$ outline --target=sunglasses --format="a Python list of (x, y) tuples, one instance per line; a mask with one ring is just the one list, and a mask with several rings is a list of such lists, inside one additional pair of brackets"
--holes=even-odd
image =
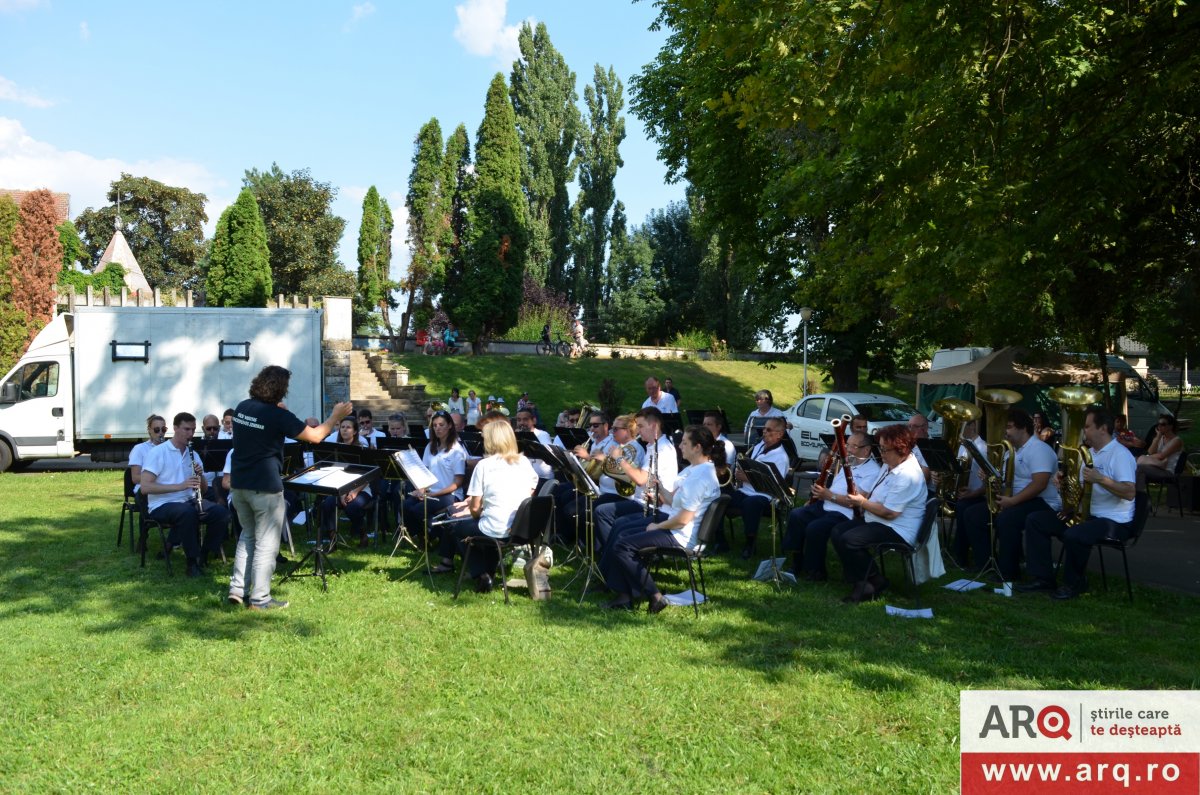
[(368, 425), (373, 424), (373, 420), (368, 418), (358, 420), (360, 425)]
[(598, 422), (591, 422), (593, 423), (589, 423), (589, 427), (593, 428), (597, 428), (602, 427), (603, 424)]
[(165, 433), (166, 427), (153, 427), (149, 430), (153, 433)]
[(214, 426), (204, 426), (204, 430), (209, 431), (218, 431), (220, 428), (220, 426), (212, 425)]

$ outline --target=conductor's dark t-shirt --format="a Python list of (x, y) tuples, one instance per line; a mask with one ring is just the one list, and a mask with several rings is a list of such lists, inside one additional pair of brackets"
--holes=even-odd
[(294, 438), (304, 431), (306, 424), (289, 411), (250, 397), (237, 405), (233, 419), (233, 454), (231, 468), (231, 488), (276, 493), (283, 491), (282, 476), (284, 437)]

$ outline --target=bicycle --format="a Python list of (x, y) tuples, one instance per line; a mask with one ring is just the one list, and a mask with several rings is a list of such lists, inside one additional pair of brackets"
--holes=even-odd
[(536, 346), (536, 351), (538, 355), (548, 356), (557, 354), (557, 346), (547, 338), (543, 338)]

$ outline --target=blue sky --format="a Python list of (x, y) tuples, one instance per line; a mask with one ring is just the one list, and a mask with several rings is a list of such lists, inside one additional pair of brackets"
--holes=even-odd
[(388, 198), (398, 219), (395, 251), (406, 251), (400, 219), (415, 135), (428, 118), (438, 117), (445, 135), (464, 122), (473, 142), (482, 114), (487, 85), (498, 70), (508, 76), (516, 50), (516, 31), (523, 19), (546, 22), (553, 42), (576, 74), (580, 97), (596, 63), (614, 68), (627, 87), (625, 163), (617, 178), (617, 194), (633, 223), (641, 223), (649, 211), (683, 197), (683, 185), (664, 185), (664, 170), (640, 122), (628, 112), (628, 79), (656, 55), (665, 34), (647, 31), (656, 13), (649, 1), (607, 0), (586, 4), (529, 0), (462, 0), (327, 2), (81, 2), (66, 0), (0, 0), (0, 188), (49, 188), (71, 194), (71, 215), (103, 204), (106, 188), (125, 171), (207, 194), (210, 235), (217, 216), (238, 195), (244, 170), (278, 163), (285, 172), (303, 168), (340, 190), (334, 211), (348, 222), (340, 251), (343, 264), (353, 268), (362, 197), (372, 183)]

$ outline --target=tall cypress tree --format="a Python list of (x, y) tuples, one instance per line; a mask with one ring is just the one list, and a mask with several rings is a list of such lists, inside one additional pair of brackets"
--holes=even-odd
[(460, 285), (465, 271), (464, 258), (464, 246), (470, 197), (474, 182), (474, 174), (470, 151), (470, 140), (465, 125), (459, 124), (447, 142), (444, 160), (444, 182), (448, 192), (447, 212), (448, 222), (443, 241), (443, 246), (447, 253), (442, 303), (451, 304), (455, 301), (452, 296)]
[(356, 328), (373, 327), (374, 312), (378, 309), (386, 311), (389, 286), (387, 269), (383, 254), (385, 243), (385, 205), (374, 185), (368, 189), (363, 201), (357, 255), (359, 266), (356, 294), (354, 304), (354, 324)]
[(441, 207), (441, 196), (444, 190), (443, 144), (440, 122), (432, 117), (420, 130), (415, 141), (406, 204), (408, 212), (408, 238), (411, 254), (408, 274), (401, 284), (408, 293), (408, 305), (401, 322), (401, 336), (406, 339), (410, 321), (416, 316), (418, 325), (424, 325), (431, 311), (432, 300), (444, 273), (443, 253), (438, 244), (442, 228), (446, 224)]
[(207, 303), (212, 306), (247, 307), (261, 307), (266, 305), (272, 293), (272, 279), (266, 229), (253, 192), (248, 186), (242, 190), (234, 204), (225, 210), (219, 219), (212, 245), (206, 281)]
[(577, 144), (577, 153), (580, 159), (579, 174), (580, 191), (577, 203), (588, 232), (583, 242), (590, 250), (576, 253), (575, 298), (584, 308), (585, 316), (596, 317), (603, 284), (604, 254), (608, 237), (609, 225), (608, 215), (615, 200), (614, 179), (623, 162), (618, 149), (625, 136), (625, 123), (621, 111), (624, 105), (623, 85), (611, 67), (606, 71), (596, 64), (593, 83), (585, 87), (584, 97), (588, 112), (586, 127)]
[(540, 285), (544, 283), (557, 290), (565, 291), (564, 270), (569, 253), (571, 212), (567, 186), (575, 178), (574, 148), (580, 122), (575, 85), (576, 76), (552, 44), (545, 23), (538, 23), (536, 31), (526, 22), (521, 27), (518, 40), (522, 57), (514, 63), (511, 79), (511, 97), (522, 147), (522, 182), (529, 202), (530, 230), (529, 272)]
[(521, 298), (528, 243), (527, 203), (521, 188), (521, 155), (514, 115), (503, 74), (496, 74), (488, 90), (484, 117), (477, 134), (475, 180), (472, 190), (466, 229), (464, 272), (453, 302), (448, 308), (452, 319), (473, 342), (473, 347), (479, 353), (486, 336), (507, 330), (516, 320)]

